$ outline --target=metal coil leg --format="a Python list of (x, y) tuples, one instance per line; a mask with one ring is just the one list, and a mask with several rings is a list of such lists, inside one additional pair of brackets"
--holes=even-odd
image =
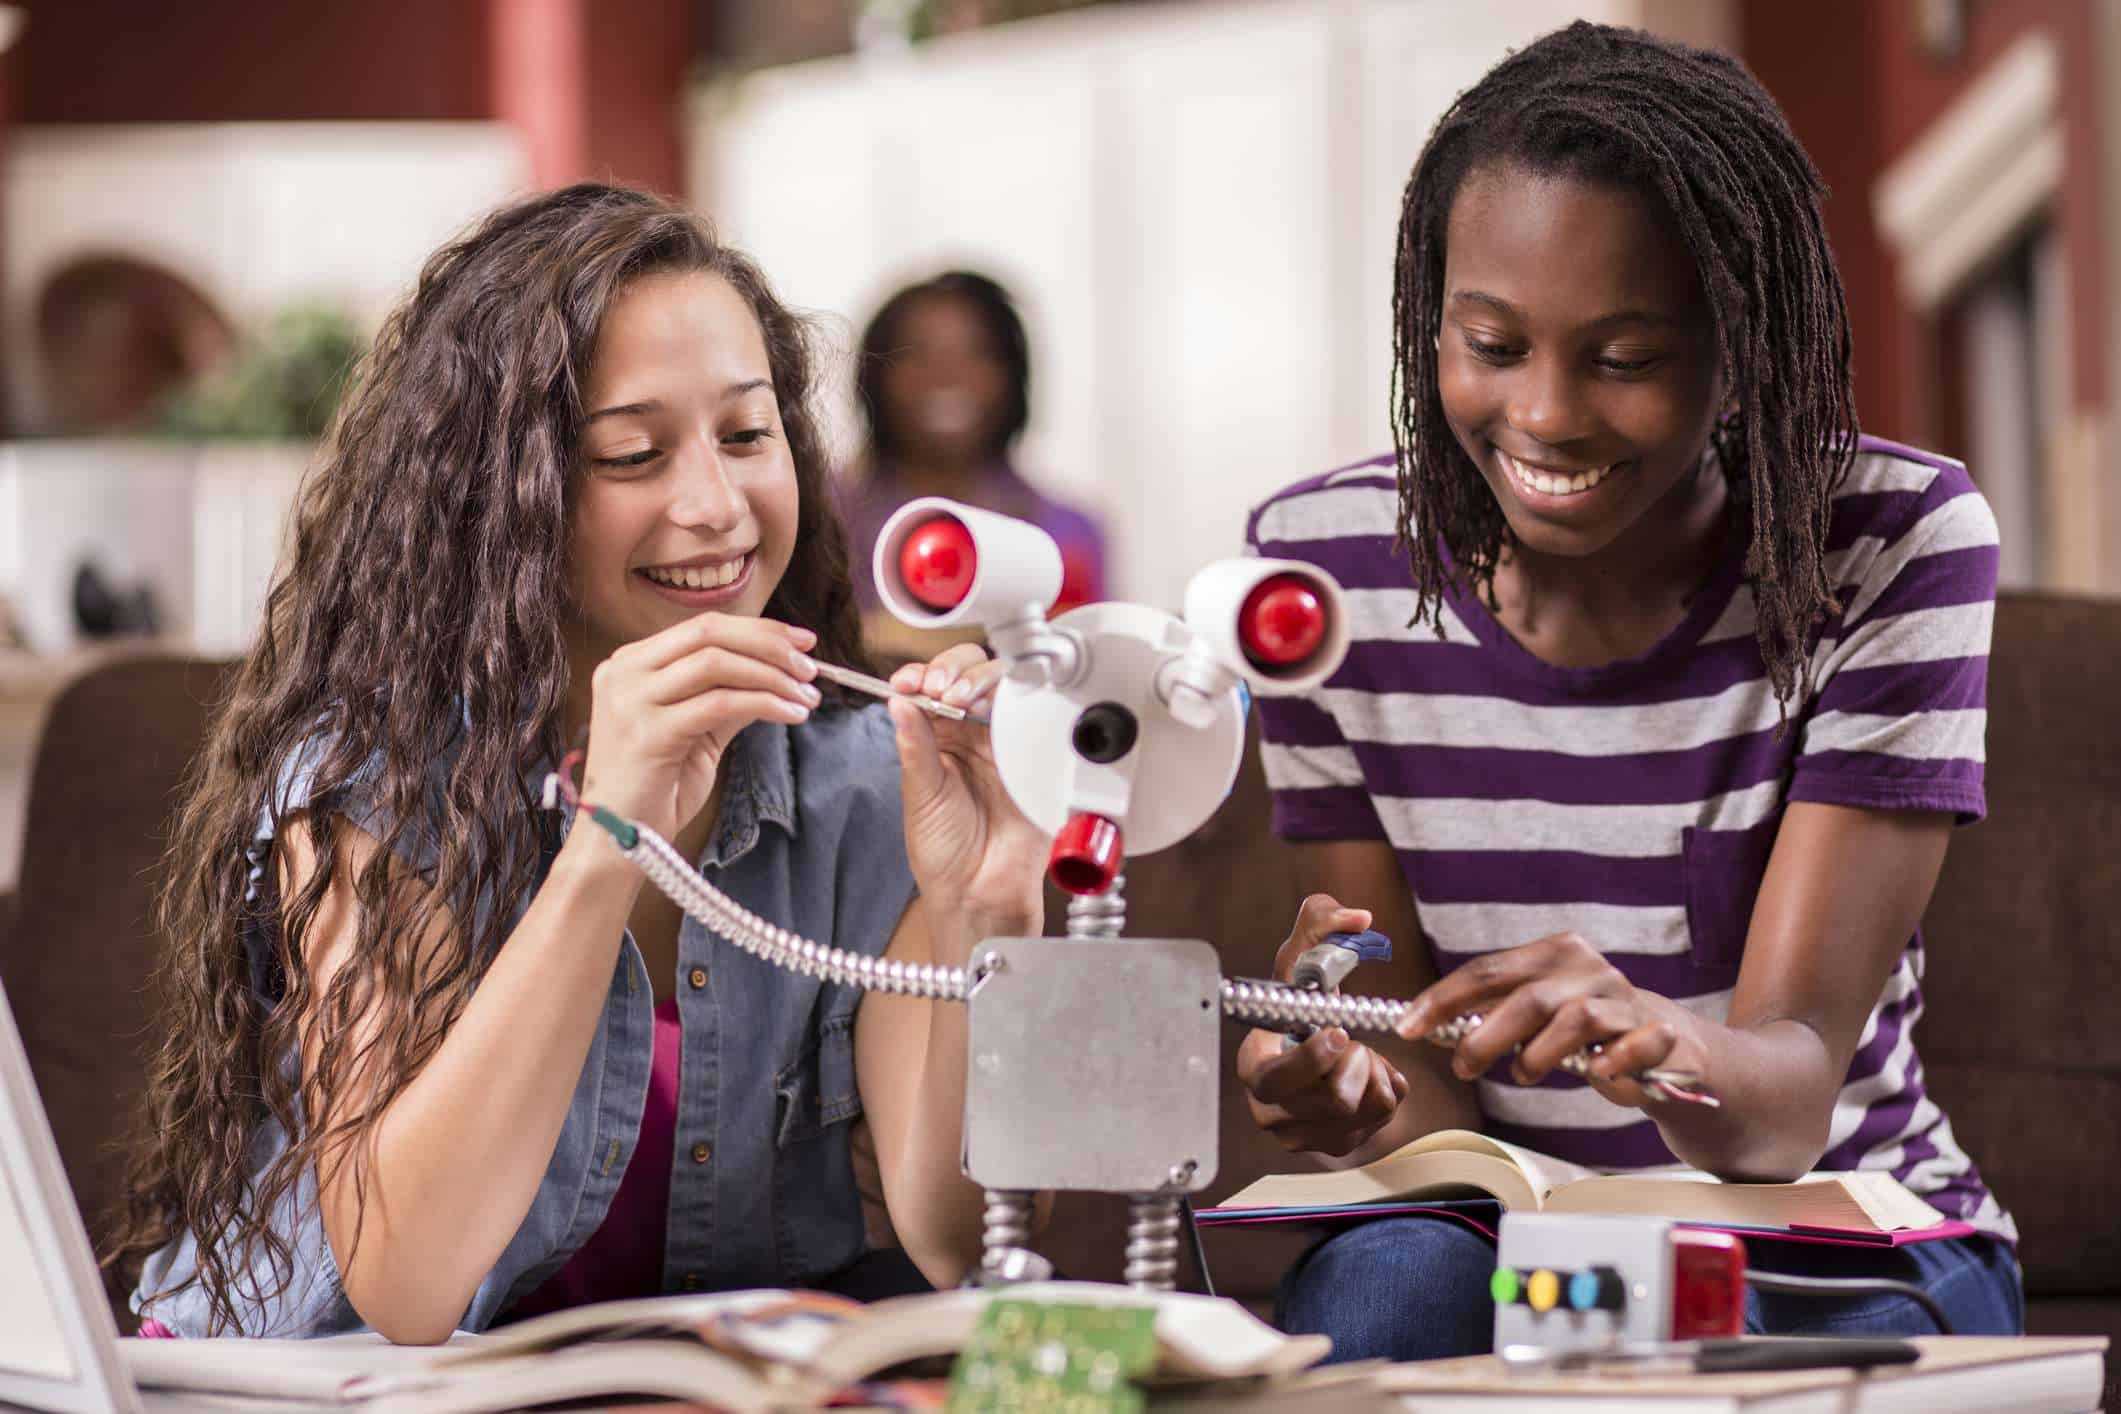
[(1072, 939), (1099, 939), (1119, 937), (1125, 925), (1124, 874), (1115, 877), (1105, 892), (1093, 895), (1077, 895), (1071, 898), (1067, 910), (1066, 936)]
[(1051, 1265), (1028, 1247), (1034, 1212), (1034, 1196), (1030, 1191), (986, 1189), (980, 1284), (997, 1285), (1045, 1279), (1051, 1275)]
[(1179, 1246), (1180, 1200), (1177, 1194), (1156, 1193), (1130, 1195), (1130, 1219), (1125, 1256), (1124, 1279), (1129, 1286), (1141, 1289), (1167, 1291), (1176, 1288)]

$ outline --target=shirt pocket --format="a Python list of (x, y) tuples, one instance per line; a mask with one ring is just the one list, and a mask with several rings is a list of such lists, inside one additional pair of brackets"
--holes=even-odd
[(1716, 830), (1688, 827), (1681, 832), (1686, 918), (1690, 941), (1690, 961), (1702, 990), (1721, 990), (1735, 985), (1754, 907), (1781, 821), (1781, 812), (1748, 829)]
[(866, 1247), (865, 1225), (849, 1147), (853, 1120), (863, 1111), (856, 1083), (853, 1036), (854, 1015), (852, 1008), (821, 1023), (815, 1043), (775, 1076), (777, 1107), (775, 1173), (776, 1245), (783, 1283), (797, 1283), (834, 1272), (859, 1256)]
[(777, 1101), (776, 1144), (783, 1149), (816, 1136), (829, 1127), (849, 1121), (862, 1112), (856, 1080), (853, 1037), (854, 1014), (851, 1010), (821, 1022), (814, 1047), (807, 1047), (796, 1061), (778, 1071), (775, 1081)]

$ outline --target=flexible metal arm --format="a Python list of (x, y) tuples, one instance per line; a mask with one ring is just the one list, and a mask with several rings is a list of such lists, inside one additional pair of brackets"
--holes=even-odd
[[(973, 979), (968, 969), (927, 964), (911, 965), (824, 945), (795, 934), (752, 913), (706, 880), (661, 835), (586, 802), (580, 806), (648, 878), (686, 912), (745, 951), (785, 970), (874, 992), (963, 1002)], [(1298, 989), (1279, 982), (1224, 978), (1220, 986), (1221, 1011), (1231, 1019), (1277, 1029), (1293, 1023), (1358, 1032), (1392, 1032), (1409, 1007), (1404, 1001)], [(1714, 1098), (1690, 1088), (1695, 1078), (1685, 1071), (1648, 1071), (1640, 1078), (1658, 1097), (1715, 1105)], [(1459, 1018), (1429, 1034), (1429, 1041), (1450, 1047), (1481, 1023), (1478, 1015)], [(1592, 1053), (1579, 1051), (1563, 1059), (1560, 1068), (1580, 1077), (1588, 1071)], [(564, 783), (555, 775), (552, 790), (564, 790)]]

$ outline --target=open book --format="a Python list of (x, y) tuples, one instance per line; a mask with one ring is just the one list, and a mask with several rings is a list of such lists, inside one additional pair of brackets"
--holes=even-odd
[(863, 1304), (818, 1292), (759, 1290), (610, 1302), (554, 1313), (437, 1348), (408, 1349), (370, 1340), (126, 1340), (126, 1368), (141, 1387), (228, 1394), (258, 1394), (375, 1414), (474, 1414), (567, 1400), (655, 1396), (742, 1414), (823, 1407), (829, 1401), (902, 1405), (886, 1373), (934, 1377), (968, 1344), (989, 1302), (1000, 1299), (1084, 1306), (1154, 1308), (1154, 1379), (1183, 1382), (1286, 1376), (1315, 1364), (1330, 1348), (1324, 1336), (1284, 1336), (1232, 1301), (1087, 1283), (1051, 1282), (985, 1290), (963, 1289)]
[(1450, 1129), (1428, 1134), (1381, 1158), (1355, 1168), (1265, 1177), (1200, 1214), (1202, 1221), (1238, 1222), (1271, 1217), (1330, 1217), (1333, 1211), (1468, 1197), (1493, 1197), (1504, 1209), (1646, 1215), (1716, 1226), (1827, 1231), (1850, 1240), (1884, 1242), (1906, 1232), (1962, 1235), (1971, 1229), (1949, 1219), (1882, 1171), (1815, 1172), (1789, 1184), (1729, 1184), (1694, 1169), (1677, 1168), (1607, 1175), (1466, 1130)]

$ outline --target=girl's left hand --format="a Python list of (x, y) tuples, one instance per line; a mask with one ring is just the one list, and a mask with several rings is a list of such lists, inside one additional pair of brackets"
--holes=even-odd
[[(1019, 811), (1000, 781), (986, 725), (930, 717), (904, 698), (889, 701), (901, 761), (906, 848), (916, 883), (938, 919), (962, 917), (978, 936), (1037, 935), (1043, 926), (1043, 877), (1049, 846), (1048, 838)], [(989, 660), (979, 644), (953, 646), (928, 664), (906, 664), (889, 681), (899, 691), (924, 694), (977, 713), (990, 701), (1007, 665)]]
[(1700, 1069), (1695, 1045), (1682, 1031), (1687, 1014), (1670, 1000), (1638, 989), (1580, 934), (1562, 933), (1475, 959), (1453, 970), (1415, 998), (1396, 1029), (1409, 1040), (1421, 1040), (1429, 1031), (1467, 1013), (1479, 1013), (1485, 1020), (1456, 1046), (1452, 1069), (1463, 1079), (1476, 1079), (1519, 1048), (1510, 1072), (1520, 1084), (1536, 1084), (1571, 1053), (1598, 1045), (1587, 1079), (1598, 1092), (1620, 1106), (1643, 1107), (1654, 1101), (1630, 1076), (1655, 1066)]

